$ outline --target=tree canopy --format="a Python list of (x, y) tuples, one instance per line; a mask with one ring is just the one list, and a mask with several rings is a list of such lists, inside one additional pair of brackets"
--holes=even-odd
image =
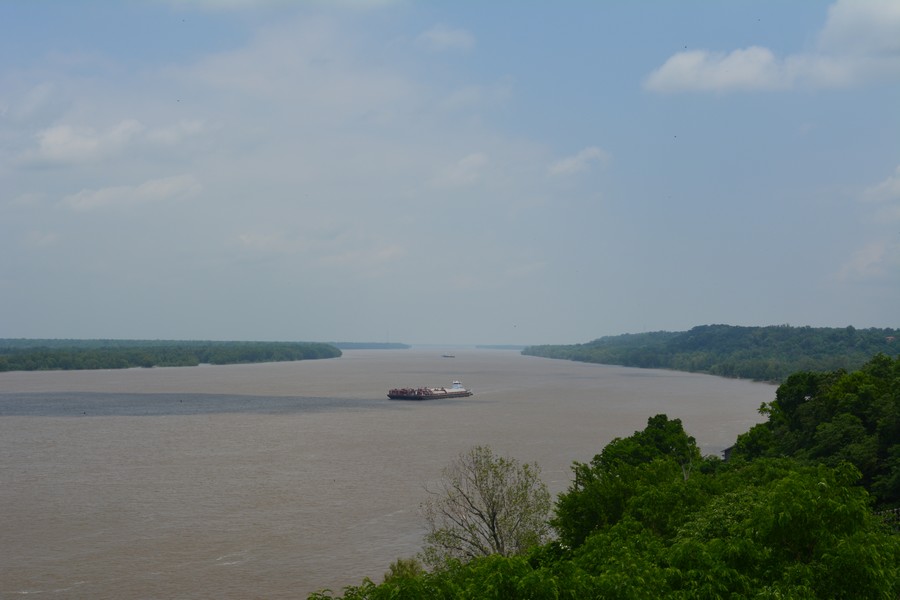
[(522, 354), (587, 362), (649, 368), (663, 368), (766, 381), (781, 381), (791, 373), (806, 370), (825, 371), (839, 369), (857, 369), (876, 353), (897, 354), (900, 350), (900, 329), (877, 329), (792, 327), (787, 325), (760, 327), (744, 327), (725, 325), (702, 325), (685, 332), (655, 332), (603, 337), (584, 344), (530, 346)]
[(763, 457), (790, 456), (802, 461), (836, 466), (844, 462), (854, 465), (861, 473), (860, 481), (871, 493), (880, 506), (900, 506), (900, 357), (892, 359), (884, 355), (877, 355), (857, 371), (802, 372), (791, 375), (778, 389), (774, 400), (760, 408), (769, 419), (739, 436), (732, 454), (733, 458), (748, 460)]

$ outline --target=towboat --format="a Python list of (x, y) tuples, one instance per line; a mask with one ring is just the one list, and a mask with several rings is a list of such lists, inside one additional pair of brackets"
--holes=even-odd
[(435, 388), (431, 387), (409, 388), (397, 388), (389, 390), (387, 395), (389, 399), (396, 400), (427, 400), (443, 398), (451, 398), (468, 397), (473, 395), (473, 391), (464, 387), (460, 381), (454, 380), (450, 388), (443, 387)]

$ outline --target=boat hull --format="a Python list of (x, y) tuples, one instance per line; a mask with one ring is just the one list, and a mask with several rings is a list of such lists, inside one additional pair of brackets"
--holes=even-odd
[(389, 399), (396, 400), (429, 400), (441, 398), (456, 398), (472, 396), (473, 391), (463, 386), (459, 380), (454, 380), (450, 388), (442, 387), (396, 388), (389, 390), (387, 395)]
[(473, 396), (473, 392), (467, 390), (465, 391), (449, 391), (445, 392), (439, 391), (434, 391), (430, 393), (422, 393), (414, 392), (410, 393), (398, 392), (391, 392), (387, 394), (388, 398), (394, 400), (413, 400), (417, 401), (426, 400), (431, 400), (445, 398), (456, 398)]

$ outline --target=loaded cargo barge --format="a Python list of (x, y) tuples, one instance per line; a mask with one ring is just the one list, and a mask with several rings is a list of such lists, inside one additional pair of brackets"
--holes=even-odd
[(473, 395), (472, 391), (464, 387), (461, 382), (457, 380), (452, 382), (452, 386), (448, 389), (444, 387), (436, 388), (401, 388), (391, 389), (386, 396), (393, 400), (427, 400), (443, 398), (451, 398), (468, 397)]

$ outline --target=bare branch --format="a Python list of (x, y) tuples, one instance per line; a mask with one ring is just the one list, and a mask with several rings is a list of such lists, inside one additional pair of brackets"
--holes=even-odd
[(550, 496), (545, 484), (540, 479), (540, 468), (535, 464), (521, 464), (513, 459), (495, 456), (489, 447), (477, 446), (462, 454), (444, 469), (437, 491), (426, 490), (431, 496), (420, 506), (428, 527), (424, 560), (436, 567), (449, 559), (468, 560), (477, 556), (493, 554), (510, 555), (522, 553), (532, 545), (542, 542), (549, 530), (546, 520), (550, 509)]

